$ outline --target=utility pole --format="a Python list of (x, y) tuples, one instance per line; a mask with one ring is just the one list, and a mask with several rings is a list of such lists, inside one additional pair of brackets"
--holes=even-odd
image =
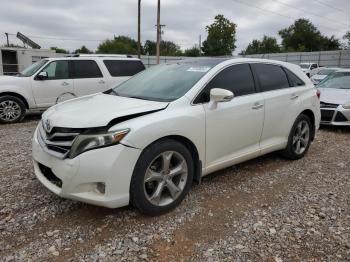
[(141, 0), (138, 0), (138, 58), (141, 58)]
[(7, 40), (7, 47), (9, 47), (9, 38), (8, 37), (9, 33), (5, 33)]
[(160, 62), (160, 36), (161, 32), (160, 21), (160, 0), (158, 0), (157, 9), (157, 43), (156, 48), (157, 64), (161, 63)]

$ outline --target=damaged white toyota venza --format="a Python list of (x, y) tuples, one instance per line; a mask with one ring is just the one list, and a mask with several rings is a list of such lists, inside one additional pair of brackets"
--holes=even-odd
[(276, 61), (249, 59), (212, 60), (201, 59), (157, 66), (140, 73), (126, 82), (107, 92), (79, 98), (53, 106), (43, 114), (42, 119), (35, 132), (33, 140), (33, 162), (36, 176), (48, 189), (60, 196), (106, 207), (114, 208), (132, 204), (145, 214), (157, 214), (168, 211), (178, 205), (190, 190), (193, 181), (200, 181), (202, 176), (237, 163), (274, 151), (280, 150), (290, 159), (299, 159), (306, 154), (320, 123), (319, 93), (298, 66)]

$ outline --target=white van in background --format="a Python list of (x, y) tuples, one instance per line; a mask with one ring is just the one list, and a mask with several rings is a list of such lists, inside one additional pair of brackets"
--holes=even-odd
[(141, 60), (124, 55), (76, 55), (72, 57), (56, 58), (49, 58), (41, 60), (27, 68), (16, 76), (0, 76), (0, 123), (12, 123), (21, 121), (24, 118), (26, 111), (42, 111), (55, 104), (73, 98), (105, 91), (120, 84), (132, 76), (145, 69)]

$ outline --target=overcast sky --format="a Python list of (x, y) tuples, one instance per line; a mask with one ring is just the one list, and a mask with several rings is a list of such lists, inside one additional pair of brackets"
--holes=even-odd
[[(166, 25), (164, 32), (163, 39), (173, 41), (180, 45), (182, 49), (190, 47), (197, 43), (200, 34), (203, 40), (206, 38), (205, 26), (213, 22), (215, 15), (222, 14), (237, 24), (237, 47), (236, 52), (244, 48), (253, 39), (260, 38), (264, 35), (276, 36), (279, 29), (289, 26), (295, 19), (303, 17), (308, 18), (316, 25), (323, 34), (340, 38), (344, 35), (345, 31), (350, 30), (350, 0), (344, 0), (215, 0), (161, 0), (161, 23)], [(44, 48), (56, 46), (72, 51), (84, 44), (92, 50), (96, 49), (100, 40), (111, 38), (115, 35), (126, 35), (136, 39), (137, 33), (137, 0), (55, 0), (15, 0), (9, 1), (1, 0), (0, 17), (0, 44), (6, 43), (5, 32), (13, 33), (20, 32), (31, 37), (36, 42)], [(155, 24), (156, 20), (156, 0), (142, 0), (142, 42), (148, 39), (155, 40), (156, 36)], [(15, 36), (10, 35), (10, 43), (19, 43)]]

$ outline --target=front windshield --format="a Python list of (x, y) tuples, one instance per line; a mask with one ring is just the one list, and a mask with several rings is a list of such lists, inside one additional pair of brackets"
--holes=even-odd
[(300, 67), (304, 69), (307, 69), (311, 66), (308, 64), (300, 64)]
[(327, 88), (346, 89), (350, 89), (350, 72), (336, 72), (331, 74), (322, 81), (318, 86), (318, 87), (323, 88)]
[(328, 75), (336, 71), (336, 69), (324, 69), (322, 70), (321, 70), (316, 74), (321, 75)]
[(23, 77), (27, 77), (31, 76), (39, 70), (42, 66), (48, 62), (48, 60), (43, 59), (31, 65), (25, 69), (20, 73), (19, 72), (19, 76)]
[(138, 74), (127, 81), (112, 89), (112, 94), (125, 97), (137, 98), (146, 100), (170, 102), (175, 100), (183, 96), (187, 92), (211, 69), (212, 65), (207, 65), (192, 63), (187, 63), (162, 64), (152, 67)]

